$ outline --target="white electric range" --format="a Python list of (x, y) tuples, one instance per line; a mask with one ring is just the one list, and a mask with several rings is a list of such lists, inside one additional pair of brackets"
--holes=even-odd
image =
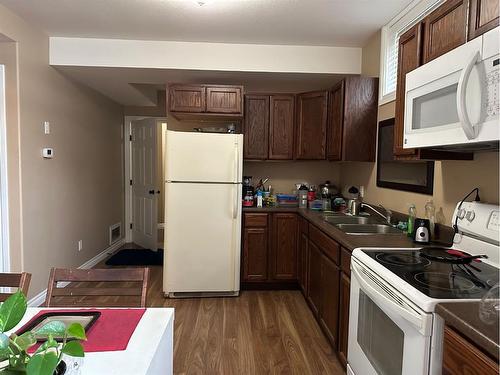
[[(453, 248), (358, 248), (353, 251), (351, 262), (351, 279), (348, 358), (348, 375), (440, 375), (442, 366), (442, 347), (444, 322), (434, 311), (436, 304), (442, 302), (467, 302), (480, 300), (499, 280), (499, 232), (500, 212), (498, 206), (474, 202), (466, 202), (457, 206), (451, 223), (457, 222), (458, 232), (455, 236)], [(484, 255), (488, 258), (467, 259), (467, 255)]]

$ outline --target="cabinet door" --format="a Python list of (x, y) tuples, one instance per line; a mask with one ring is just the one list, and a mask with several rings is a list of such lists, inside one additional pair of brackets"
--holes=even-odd
[(308, 262), (308, 236), (304, 233), (300, 233), (299, 243), (298, 266), (298, 276), (299, 284), (304, 294), (307, 294)]
[(296, 158), (307, 160), (321, 160), (326, 158), (326, 137), (328, 97), (328, 92), (324, 91), (299, 94), (297, 98), (297, 135)]
[(317, 246), (311, 241), (309, 241), (308, 246), (309, 250), (308, 267), (307, 299), (314, 314), (318, 316), (321, 299), (321, 290), (322, 286), (321, 275), (321, 260), (323, 256), (321, 252)]
[(237, 114), (242, 113), (242, 87), (238, 86), (208, 86), (206, 89), (207, 100), (206, 111), (210, 113), (222, 113)]
[(244, 159), (264, 160), (268, 158), (269, 120), (269, 96), (249, 95), (245, 95), (245, 102), (244, 135)]
[(264, 227), (259, 228), (244, 228), (243, 249), (243, 281), (266, 281), (268, 278), (268, 228)]
[(298, 216), (294, 213), (275, 213), (273, 216), (272, 236), (273, 240), (272, 259), (271, 263), (272, 269), (272, 278), (276, 280), (297, 280), (297, 238)]
[(325, 256), (322, 256), (321, 265), (321, 291), (320, 314), (320, 321), (330, 342), (335, 349), (337, 345), (338, 335), (339, 290), (340, 286), (340, 272), (338, 267), (335, 263)]
[(424, 33), (424, 58), (423, 63), (426, 63), (461, 45), (466, 42), (467, 18), (467, 10), (468, 0), (448, 0), (424, 19), (425, 30)]
[(339, 358), (343, 366), (346, 367), (347, 363), (348, 337), (349, 314), (350, 292), (350, 278), (346, 274), (342, 272), (340, 280), (340, 291), (339, 314), (339, 341), (338, 350)]
[(344, 115), (344, 81), (343, 81), (333, 88), (330, 93), (330, 101), (327, 136), (327, 156), (328, 160), (333, 160), (335, 161), (342, 160), (342, 139)]
[(295, 98), (291, 95), (274, 95), (270, 97), (270, 117), (269, 140), (269, 159), (284, 160), (288, 160), (293, 159), (294, 131), (294, 104)]
[(172, 112), (190, 112), (197, 113), (204, 112), (206, 108), (206, 94), (205, 87), (196, 85), (173, 85), (168, 88), (169, 92), (169, 110)]
[(444, 330), (443, 357), (443, 364), (442, 371), (443, 375), (494, 375), (499, 373), (499, 365), (476, 347), (466, 340), (452, 329), (446, 326)]
[(420, 23), (401, 35), (399, 41), (398, 62), (397, 77), (396, 100), (394, 135), (394, 156), (417, 155), (417, 149), (403, 149), (404, 133), (405, 92), (405, 81), (407, 73), (415, 69), (421, 65), (421, 42), (423, 25)]
[(468, 40), (473, 39), (498, 26), (499, 24), (499, 0), (470, 0), (469, 21)]

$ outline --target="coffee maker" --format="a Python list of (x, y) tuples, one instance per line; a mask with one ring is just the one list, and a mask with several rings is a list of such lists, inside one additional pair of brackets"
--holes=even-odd
[(428, 244), (430, 241), (430, 221), (427, 219), (415, 219), (415, 226), (413, 238), (414, 242), (422, 244)]

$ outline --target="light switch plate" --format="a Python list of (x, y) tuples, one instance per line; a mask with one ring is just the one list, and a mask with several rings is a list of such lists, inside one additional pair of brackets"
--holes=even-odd
[(47, 134), (45, 135), (50, 134), (50, 123), (49, 121), (45, 121), (44, 124), (44, 133)]

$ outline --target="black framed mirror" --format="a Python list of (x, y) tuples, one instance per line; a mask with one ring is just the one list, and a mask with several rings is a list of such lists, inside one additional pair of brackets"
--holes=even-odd
[(394, 130), (395, 118), (390, 119), (379, 122), (378, 133), (377, 166), (377, 186), (391, 189), (407, 191), (431, 195), (433, 194), (434, 176), (434, 161), (409, 161), (395, 160), (393, 152), (394, 142)]

